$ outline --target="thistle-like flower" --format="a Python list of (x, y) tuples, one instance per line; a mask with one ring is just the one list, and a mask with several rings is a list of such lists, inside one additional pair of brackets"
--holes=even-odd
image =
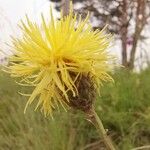
[(52, 114), (52, 111), (61, 105), (66, 109), (68, 107), (72, 107), (86, 111), (90, 108), (93, 103), (95, 96), (97, 90), (102, 81), (107, 81), (113, 79), (106, 73), (110, 70), (110, 65), (108, 62), (111, 57), (108, 53), (107, 49), (110, 44), (111, 35), (105, 33), (105, 29), (101, 30), (93, 30), (91, 25), (88, 22), (89, 14), (83, 21), (80, 15), (77, 22), (77, 14), (73, 15), (72, 9), (69, 14), (69, 15), (65, 17), (61, 16), (60, 20), (54, 20), (53, 15), (51, 9), (50, 14), (51, 17), (50, 22), (46, 22), (43, 15), (41, 17), (42, 21), (41, 25), (31, 22), (27, 16), (26, 19), (26, 23), (22, 21), (20, 26), (22, 33), (22, 38), (12, 38), (12, 42), (14, 55), (10, 57), (9, 71), (13, 77), (20, 77), (21, 79), (20, 84), (25, 85), (33, 86), (34, 90), (30, 96), (25, 108), (35, 100), (38, 100), (37, 105), (35, 109), (40, 108), (44, 113), (46, 115)]

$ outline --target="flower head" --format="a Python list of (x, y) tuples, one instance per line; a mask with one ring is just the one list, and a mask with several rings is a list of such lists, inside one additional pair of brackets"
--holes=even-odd
[(26, 19), (26, 24), (22, 21), (20, 26), (23, 34), (21, 38), (13, 38), (13, 47), (15, 55), (10, 57), (10, 64), (9, 68), (10, 72), (13, 77), (21, 77), (21, 85), (24, 81), (27, 85), (35, 87), (27, 102), (26, 107), (30, 104), (37, 98), (38, 100), (36, 108), (40, 107), (45, 115), (52, 114), (52, 110), (57, 108), (61, 104), (65, 108), (71, 104), (72, 102), (71, 98), (77, 97), (81, 92), (81, 87), (83, 92), (86, 87), (80, 85), (81, 81), (84, 84), (86, 80), (94, 85), (99, 85), (103, 81), (112, 80), (110, 76), (107, 73), (110, 67), (109, 68), (108, 60), (110, 59), (110, 55), (108, 54), (107, 49), (110, 43), (110, 35), (105, 33), (104, 29), (100, 31), (99, 30), (93, 31), (92, 26), (88, 22), (88, 15), (83, 21), (79, 15), (79, 19), (77, 22), (77, 15), (73, 15), (72, 11), (70, 11), (69, 15), (65, 17), (61, 16), (60, 20), (54, 20), (53, 15), (51, 10), (50, 14), (52, 19), (47, 23), (42, 14), (42, 24), (39, 26), (38, 24), (31, 22), (27, 16)]

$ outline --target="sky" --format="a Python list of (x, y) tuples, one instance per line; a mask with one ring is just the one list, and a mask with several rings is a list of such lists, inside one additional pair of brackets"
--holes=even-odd
[(18, 33), (19, 35), (19, 29), (17, 25), (19, 24), (21, 19), (25, 19), (25, 14), (27, 14), (31, 19), (36, 21), (37, 23), (40, 19), (40, 16), (41, 12), (46, 16), (48, 17), (49, 13), (50, 3), (48, 0), (0, 0), (0, 49), (2, 49), (7, 52), (8, 51), (8, 47), (5, 44), (10, 42), (10, 36), (17, 36)]
[(48, 13), (50, 4), (51, 3), (47, 0), (0, 0), (0, 15), (3, 20), (4, 18), (4, 21), (8, 21), (12, 23), (12, 25), (14, 25), (22, 18), (27, 14), (33, 19), (37, 19), (41, 12)]

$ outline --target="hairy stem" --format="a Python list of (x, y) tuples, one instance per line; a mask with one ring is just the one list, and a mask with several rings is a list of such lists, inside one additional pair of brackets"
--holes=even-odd
[(86, 112), (87, 118), (95, 127), (96, 127), (99, 134), (103, 139), (106, 146), (108, 150), (116, 150), (114, 146), (113, 147), (113, 143), (109, 136), (107, 134), (106, 130), (105, 130), (103, 125), (102, 122), (97, 114), (94, 109), (93, 107), (87, 114)]

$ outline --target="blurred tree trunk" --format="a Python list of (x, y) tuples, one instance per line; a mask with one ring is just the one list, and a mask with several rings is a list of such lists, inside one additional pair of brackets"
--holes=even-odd
[[(129, 69), (129, 70), (133, 70), (134, 66), (135, 59), (135, 55), (137, 50), (137, 46), (140, 39), (142, 30), (143, 30), (145, 25), (147, 24), (147, 20), (148, 16), (146, 14), (146, 7), (147, 0), (136, 0), (136, 2), (137, 6), (134, 6), (136, 12), (135, 15), (135, 30), (133, 34), (132, 41), (132, 47), (130, 53), (128, 51), (128, 46), (127, 48), (128, 43), (129, 23), (130, 19), (132, 16), (132, 14), (129, 15), (128, 12), (129, 5), (131, 5), (131, 3), (130, 3), (125, 0), (123, 0), (121, 4), (120, 5), (122, 12), (121, 12), (122, 14), (120, 19), (121, 25), (120, 29), (121, 33), (120, 32), (122, 47), (122, 65)], [(129, 55), (129, 60), (128, 58)]]
[(147, 0), (137, 0), (137, 4), (136, 15), (136, 20), (135, 31), (133, 37), (133, 43), (132, 48), (130, 54), (130, 59), (128, 65), (128, 66), (131, 71), (134, 67), (135, 58), (135, 54), (137, 49), (137, 45), (140, 38), (141, 33), (143, 29), (147, 22), (147, 18), (150, 17), (146, 15), (146, 4)]
[(122, 7), (123, 7), (122, 10), (122, 15), (121, 20), (122, 24), (121, 29), (121, 36), (122, 50), (122, 65), (126, 67), (127, 67), (128, 62), (127, 61), (127, 40), (128, 36), (127, 38), (128, 30), (128, 24), (127, 26), (128, 22), (128, 18), (126, 17), (128, 17), (127, 12), (127, 1), (125, 0), (123, 0)]
[(67, 16), (69, 14), (70, 4), (70, 0), (62, 0), (62, 6), (63, 16)]

